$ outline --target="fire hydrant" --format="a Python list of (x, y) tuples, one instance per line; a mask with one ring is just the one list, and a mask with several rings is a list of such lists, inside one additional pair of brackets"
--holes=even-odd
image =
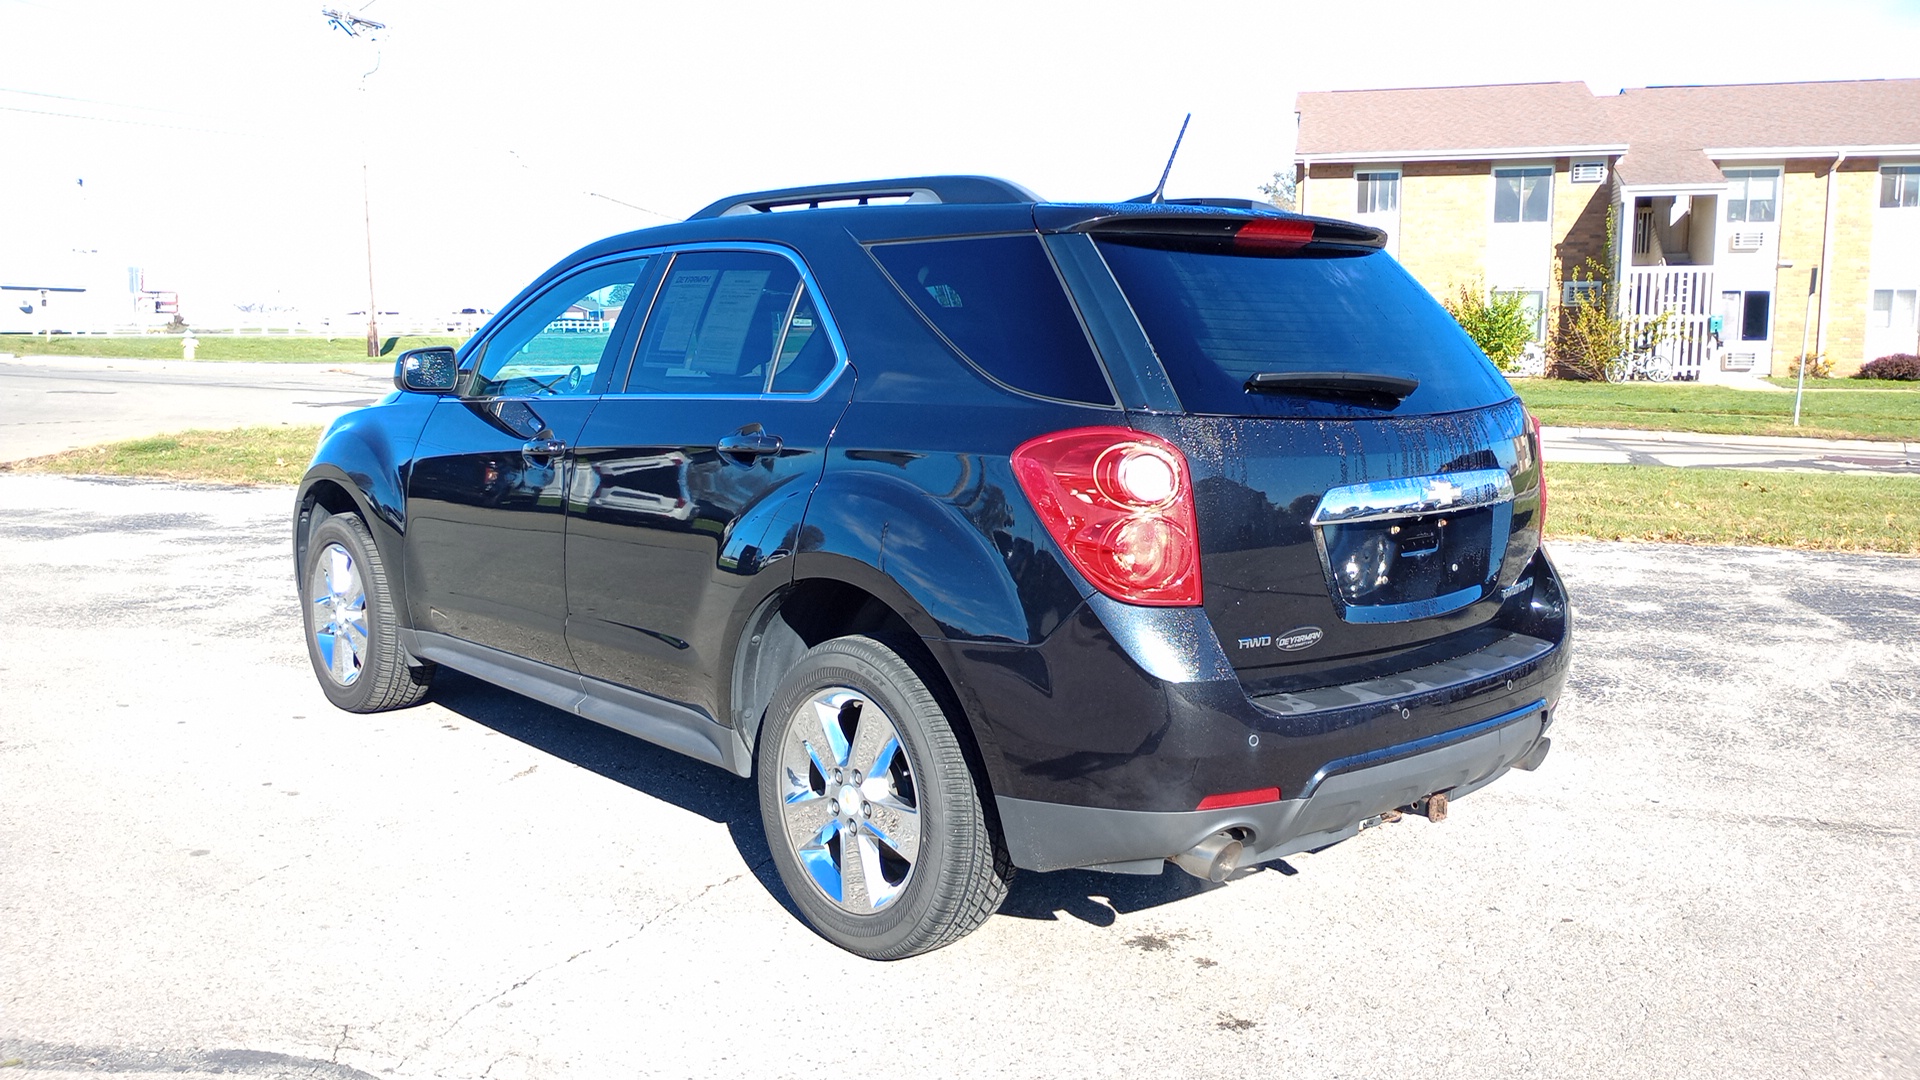
[(189, 332), (182, 336), (181, 343), (183, 354), (183, 360), (190, 361), (195, 360), (198, 339)]

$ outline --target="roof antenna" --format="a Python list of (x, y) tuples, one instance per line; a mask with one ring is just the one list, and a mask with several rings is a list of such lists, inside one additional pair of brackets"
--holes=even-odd
[(1190, 111), (1184, 119), (1158, 185), (1149, 195), (1138, 198), (1132, 201), (1156, 204), (1164, 201), (1163, 196), (1164, 189), (1173, 164), (1191, 117)]

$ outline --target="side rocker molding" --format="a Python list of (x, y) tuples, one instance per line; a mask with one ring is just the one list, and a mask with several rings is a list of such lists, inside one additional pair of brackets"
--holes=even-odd
[(413, 656), (449, 667), (584, 718), (745, 777), (752, 776), (752, 754), (738, 732), (687, 706), (438, 633), (403, 630), (401, 640)]

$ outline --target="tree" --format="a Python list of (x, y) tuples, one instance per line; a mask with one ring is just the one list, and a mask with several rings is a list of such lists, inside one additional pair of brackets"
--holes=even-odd
[(1273, 205), (1282, 209), (1291, 211), (1296, 209), (1297, 183), (1292, 173), (1274, 172), (1271, 181), (1259, 185), (1258, 190), (1266, 196)]
[(1533, 337), (1534, 318), (1527, 308), (1525, 295), (1517, 292), (1489, 293), (1477, 282), (1457, 284), (1454, 296), (1443, 300), (1444, 306), (1487, 356), (1503, 370), (1511, 370)]
[[(1572, 299), (1560, 307), (1548, 344), (1549, 376), (1572, 380), (1596, 382), (1607, 378), (1608, 366), (1621, 358), (1649, 351), (1671, 335), (1671, 313), (1663, 312), (1652, 320), (1622, 315), (1618, 307), (1618, 287), (1611, 266), (1589, 256), (1570, 276), (1575, 288)], [(1606, 218), (1604, 251), (1613, 252), (1616, 232), (1616, 211), (1610, 206)]]

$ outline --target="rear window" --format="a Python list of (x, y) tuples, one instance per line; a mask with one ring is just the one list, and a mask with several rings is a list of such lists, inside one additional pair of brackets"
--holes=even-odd
[(1043, 397), (1103, 405), (1114, 404), (1112, 391), (1038, 236), (1028, 235), (876, 245), (871, 253), (924, 317), (976, 367), (1006, 386)]
[[(1256, 257), (1143, 247), (1103, 239), (1100, 248), (1188, 411), (1228, 415), (1327, 416), (1456, 411), (1497, 403), (1513, 396), (1509, 386), (1440, 304), (1385, 252), (1311, 249), (1285, 257)], [(1418, 379), (1420, 388), (1394, 408), (1366, 399), (1246, 391), (1247, 380), (1261, 372), (1384, 373)]]

